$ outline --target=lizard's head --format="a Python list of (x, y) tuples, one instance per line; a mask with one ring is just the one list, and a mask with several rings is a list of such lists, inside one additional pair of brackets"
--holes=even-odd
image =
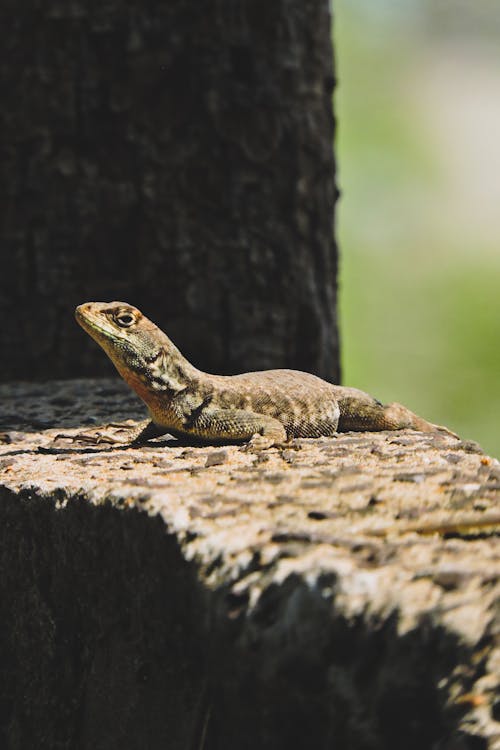
[(82, 327), (105, 351), (122, 375), (126, 372), (139, 372), (144, 368), (145, 364), (158, 350), (164, 336), (162, 332), (136, 308), (123, 302), (112, 302), (108, 303), (94, 302), (87, 302), (77, 307), (75, 311), (76, 320)]
[(102, 303), (98, 302), (87, 302), (77, 307), (75, 311), (76, 320), (89, 335), (102, 347), (126, 382), (127, 382), (149, 406), (157, 392), (176, 391), (185, 388), (185, 381), (181, 377), (178, 365), (181, 360), (184, 368), (191, 367), (166, 335), (136, 308), (123, 302)]

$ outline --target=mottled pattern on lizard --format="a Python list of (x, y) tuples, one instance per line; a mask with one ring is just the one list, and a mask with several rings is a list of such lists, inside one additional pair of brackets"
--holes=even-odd
[(284, 369), (251, 372), (232, 376), (215, 375), (202, 372), (188, 362), (165, 333), (149, 320), (136, 308), (122, 302), (101, 303), (91, 302), (76, 307), (76, 320), (105, 351), (121, 375), (147, 405), (151, 419), (136, 439), (136, 443), (167, 433), (200, 441), (214, 443), (247, 441), (256, 435), (263, 436), (271, 444), (297, 437), (317, 437), (334, 435), (338, 431), (415, 429), (430, 432), (441, 431), (453, 434), (446, 428), (429, 423), (399, 404), (384, 405), (361, 390), (331, 384), (309, 373)]

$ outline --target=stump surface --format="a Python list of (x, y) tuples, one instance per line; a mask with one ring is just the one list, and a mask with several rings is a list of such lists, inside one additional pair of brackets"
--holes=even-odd
[[(139, 448), (127, 447), (127, 426), (144, 415), (141, 405), (120, 381), (101, 379), (0, 385), (1, 572), (3, 669), (0, 704), (2, 746), (53, 748), (171, 747), (176, 748), (373, 748), (496, 749), (500, 747), (500, 622), (499, 593), (500, 466), (474, 443), (442, 435), (412, 432), (348, 433), (332, 438), (294, 441), (289, 447), (256, 451), (245, 446), (193, 447), (163, 438)], [(123, 446), (105, 443), (110, 436), (124, 441)], [(98, 437), (101, 442), (84, 442), (85, 436)]]

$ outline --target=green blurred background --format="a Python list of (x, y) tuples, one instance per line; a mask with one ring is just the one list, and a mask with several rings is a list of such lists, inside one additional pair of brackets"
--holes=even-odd
[(342, 195), (338, 205), (337, 232), (341, 252), (340, 303), (344, 383), (365, 389), (384, 401), (398, 400), (431, 421), (447, 425), (465, 438), (477, 440), (489, 454), (500, 456), (500, 13), (497, 1), (449, 2), (442, 0), (337, 0), (333, 3), (335, 48), (338, 83), (336, 94), (338, 180)]

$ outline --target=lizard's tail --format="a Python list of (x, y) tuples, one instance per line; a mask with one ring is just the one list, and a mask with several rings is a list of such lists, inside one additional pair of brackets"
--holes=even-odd
[(338, 397), (340, 412), (338, 431), (372, 431), (410, 429), (426, 432), (441, 432), (454, 437), (459, 437), (446, 427), (433, 424), (420, 417), (399, 403), (393, 403), (385, 405), (363, 392), (352, 388), (344, 388), (342, 394)]

